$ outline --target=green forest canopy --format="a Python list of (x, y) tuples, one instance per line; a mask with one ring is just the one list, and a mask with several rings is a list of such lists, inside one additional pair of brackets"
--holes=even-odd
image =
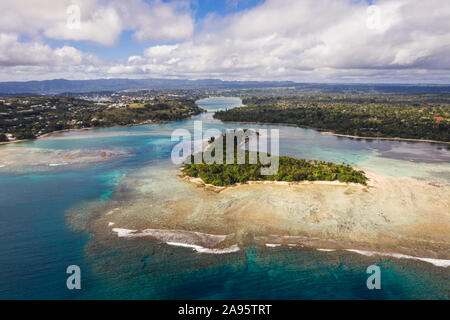
[(365, 137), (383, 137), (394, 138), (423, 139), (450, 142), (450, 94), (422, 94), (420, 95), (298, 95), (278, 97), (274, 96), (247, 97), (243, 102), (247, 106), (228, 110), (216, 112), (214, 117), (223, 121), (276, 123), (285, 124), (292, 124), (304, 127), (333, 131), (333, 133)]
[[(194, 164), (194, 155), (191, 156), (189, 163), (184, 164), (183, 173), (191, 177), (201, 178), (207, 184), (211, 184), (215, 186), (227, 186), (239, 183), (244, 183), (250, 181), (283, 181), (288, 182), (311, 181), (333, 181), (358, 183), (366, 185), (368, 180), (363, 171), (357, 170), (346, 164), (336, 164), (329, 162), (300, 159), (284, 156), (279, 156), (279, 169), (277, 173), (273, 175), (261, 175), (261, 169), (264, 165), (260, 161), (260, 153), (258, 153), (258, 160), (256, 164), (249, 164), (249, 151), (245, 150), (246, 159), (245, 164), (237, 164), (237, 147), (235, 151), (234, 163), (228, 165), (225, 160), (226, 154), (225, 150), (226, 144), (226, 139), (219, 139), (218, 141), (223, 140), (223, 145), (224, 149), (223, 154), (224, 159), (223, 164), (207, 164), (204, 160), (199, 164)], [(235, 146), (237, 144), (235, 139)]]

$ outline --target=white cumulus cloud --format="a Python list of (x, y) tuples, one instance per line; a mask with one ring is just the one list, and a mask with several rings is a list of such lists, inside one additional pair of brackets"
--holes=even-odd
[(36, 41), (20, 42), (18, 34), (0, 33), (0, 66), (52, 65), (57, 66), (77, 65), (99, 63), (99, 59), (91, 55), (82, 52), (73, 47), (65, 46), (59, 48), (53, 49), (49, 46), (41, 42)]
[[(0, 0), (0, 12), (2, 12), (2, 22), (0, 26), (0, 32), (11, 32), (30, 35), (37, 35), (42, 34), (49, 38), (63, 40), (84, 40), (110, 46), (116, 44), (120, 36), (124, 30), (130, 30), (134, 32), (134, 37), (140, 41), (149, 41), (160, 40), (169, 41), (186, 39), (192, 35), (194, 24), (189, 7), (184, 2), (168, 3), (158, 0), (130, 0), (126, 1), (116, 0), (105, 1), (97, 0)], [(78, 25), (74, 26), (74, 21), (79, 21)]]
[(358, 79), (358, 75), (366, 81), (382, 79), (403, 79), (409, 77), (412, 81), (433, 80), (449, 80), (450, 76), (443, 71), (450, 69), (450, 15), (448, 0), (380, 0), (369, 6), (366, 2), (325, 0), (268, 0), (260, 6), (222, 18), (206, 19), (193, 38), (175, 45), (156, 45), (147, 49), (141, 58), (147, 59), (147, 63), (140, 63), (141, 69), (154, 76), (170, 75), (199, 78), (212, 76), (228, 79), (287, 79), (305, 81), (342, 81)]
[[(126, 2), (117, 0), (0, 0), (0, 9), (3, 13), (0, 29), (0, 58), (1, 72), (8, 72), (19, 79), (25, 72), (23, 66), (32, 64), (34, 72), (57, 72), (64, 64), (83, 71), (90, 77), (151, 77), (214, 78), (248, 80), (283, 80), (331, 82), (450, 82), (450, 5), (448, 0), (374, 0), (370, 5), (364, 0), (268, 0), (252, 8), (221, 17), (212, 13), (198, 21), (194, 21), (190, 0), (169, 1), (155, 0), (131, 0)], [(148, 48), (142, 52), (136, 52), (121, 61), (100, 60), (69, 46), (53, 49), (46, 44), (46, 39), (89, 41), (115, 48), (123, 31), (130, 31), (135, 42), (148, 43)], [(80, 6), (81, 18), (79, 28), (67, 28), (67, 7), (74, 4)], [(228, 6), (235, 6), (236, 1), (228, 1)], [(33, 39), (21, 42), (22, 36)]]

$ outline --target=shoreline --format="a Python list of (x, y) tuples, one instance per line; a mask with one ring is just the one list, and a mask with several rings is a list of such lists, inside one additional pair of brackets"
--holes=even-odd
[(67, 129), (50, 132), (39, 136), (34, 139), (29, 139), (15, 140), (7, 142), (0, 142), (0, 145), (4, 145), (12, 143), (16, 143), (29, 142), (35, 141), (52, 135), (55, 135), (67, 132), (74, 131), (85, 131), (97, 129), (101, 129), (102, 128), (88, 127), (86, 128), (81, 128)]
[[(431, 267), (449, 267), (450, 255), (447, 223), (449, 216), (445, 209), (447, 199), (435, 200), (437, 189), (423, 182), (408, 178), (393, 178), (366, 171), (369, 182), (368, 187), (335, 182), (324, 182), (317, 181), (296, 183), (261, 181), (224, 187), (207, 186), (198, 178), (185, 177), (176, 170), (170, 175), (178, 181), (166, 178), (168, 191), (183, 190), (183, 196), (171, 197), (169, 191), (161, 204), (146, 200), (145, 194), (153, 189), (147, 191), (139, 189), (144, 194), (123, 203), (114, 204), (101, 210), (90, 226), (91, 231), (109, 241), (114, 238), (139, 239), (164, 243), (170, 246), (186, 247), (194, 253), (225, 253), (255, 245), (267, 250), (312, 249), (325, 252), (339, 251), (341, 255), (348, 251), (374, 259), (400, 259), (408, 263), (431, 264)], [(418, 194), (410, 195), (410, 190), (416, 190), (416, 184), (421, 185)], [(410, 210), (412, 206), (422, 208), (426, 205), (426, 210)]]
[(67, 129), (59, 130), (43, 134), (39, 136), (34, 139), (28, 139), (16, 140), (5, 142), (0, 142), (0, 145), (5, 145), (15, 143), (31, 142), (34, 141), (54, 135), (58, 135), (59, 134), (68, 132), (87, 131), (105, 129), (113, 128), (118, 127), (116, 128), (133, 127), (146, 125), (153, 124), (166, 124), (171, 123), (176, 121), (154, 121), (148, 120), (150, 121), (145, 121), (137, 124), (123, 125), (119, 125), (100, 127), (93, 127), (79, 128)]
[[(391, 193), (401, 185), (421, 182), (410, 178), (396, 179), (370, 172), (365, 173), (369, 179), (368, 186), (325, 181), (299, 182), (260, 181), (236, 184), (231, 186), (219, 187), (206, 184), (199, 178), (194, 178), (181, 174), (177, 171), (173, 173), (173, 177), (179, 179), (180, 186), (189, 197), (175, 200), (166, 208), (168, 216), (160, 214), (155, 205), (142, 207), (138, 202), (135, 209), (129, 208), (101, 218), (101, 229), (111, 221), (122, 228), (134, 230), (144, 230), (148, 228), (188, 230), (202, 233), (227, 235), (235, 233), (237, 244), (241, 247), (247, 243), (255, 243), (263, 246), (267, 243), (279, 245), (283, 247), (307, 247), (333, 249), (354, 249), (378, 252), (402, 254), (417, 257), (450, 259), (449, 255), (445, 254), (448, 238), (445, 234), (446, 227), (442, 224), (448, 214), (438, 213), (445, 203), (434, 201), (438, 206), (429, 209), (426, 214), (409, 210), (410, 206), (402, 201), (404, 197), (410, 198), (408, 193), (399, 198)], [(142, 220), (141, 213), (144, 207), (153, 218)], [(432, 195), (437, 191), (433, 187), (424, 184), (425, 191)], [(203, 200), (198, 204), (190, 202), (191, 195)], [(413, 200), (428, 203), (429, 195), (421, 201), (416, 194)], [(279, 203), (273, 203), (282, 195), (288, 197)], [(219, 205), (220, 211), (210, 214), (211, 210)], [(386, 209), (384, 203), (388, 203), (395, 209)], [(139, 219), (135, 221), (132, 216), (134, 212)], [(403, 207), (396, 209), (397, 201)], [(389, 190), (385, 191), (385, 186), (392, 186)], [(432, 222), (437, 218), (441, 223)], [(228, 242), (226, 247), (236, 242)], [(393, 186), (391, 180), (396, 182)]]
[(318, 132), (322, 134), (327, 134), (339, 137), (343, 137), (353, 139), (357, 139), (378, 140), (399, 141), (420, 142), (437, 144), (441, 144), (450, 145), (450, 142), (434, 140), (422, 139), (407, 138), (391, 137), (371, 137), (357, 136), (342, 134), (335, 133), (332, 131), (325, 131), (328, 129), (320, 129), (312, 127), (302, 126), (294, 124), (284, 123), (257, 122), (233, 121), (225, 121), (217, 119), (225, 123), (229, 123), (255, 125), (259, 124), (260, 125), (272, 125), (279, 126), (294, 127), (313, 130)]
[[(389, 249), (385, 250), (371, 246), (360, 245), (337, 241), (332, 241), (325, 239), (321, 239), (296, 236), (290, 236), (272, 235), (268, 237), (263, 236), (255, 238), (254, 244), (265, 250), (270, 250), (279, 249), (283, 250), (300, 249), (310, 249), (328, 253), (336, 252), (341, 253), (347, 252), (373, 258), (392, 258), (402, 260), (412, 260), (425, 263), (444, 268), (450, 267), (450, 259), (446, 259), (437, 257), (430, 257), (418, 256), (412, 249), (407, 253), (398, 253)], [(144, 238), (171, 246), (179, 247), (190, 249), (195, 253), (204, 254), (228, 254), (241, 251), (248, 244), (232, 241), (236, 234), (220, 235), (210, 234), (196, 231), (161, 229), (146, 229), (141, 231), (121, 228), (112, 228), (111, 232), (119, 238), (128, 239), (135, 239)], [(108, 227), (112, 226), (110, 221)]]
[[(355, 183), (348, 183), (336, 181), (294, 181), (296, 182), (276, 181), (271, 180), (263, 181), (248, 181), (244, 183), (236, 183), (232, 185), (224, 186), (214, 186), (214, 185), (205, 183), (200, 177), (196, 178), (195, 177), (191, 177), (182, 172), (182, 168), (180, 168), (180, 173), (176, 175), (183, 180), (193, 184), (206, 190), (213, 191), (218, 193), (223, 191), (241, 186), (258, 185), (268, 185), (289, 186), (312, 185), (326, 185), (330, 186), (351, 187), (359, 187), (369, 189), (374, 187), (374, 185), (369, 183), (366, 185)], [(368, 178), (368, 181), (372, 181), (372, 179)]]
[[(366, 140), (380, 140), (395, 141), (418, 142), (438, 144), (450, 145), (450, 142), (434, 140), (422, 139), (405, 138), (391, 137), (370, 137), (358, 136), (334, 133), (333, 131), (327, 131), (321, 129), (293, 124), (285, 123), (256, 122), (234, 121), (225, 121), (218, 119), (216, 119), (225, 123), (245, 124), (252, 125), (270, 125), (290, 127), (294, 127), (313, 130), (318, 132), (322, 134), (327, 134), (332, 135), (338, 137), (342, 137), (351, 139)], [(18, 143), (29, 142), (37, 140), (53, 135), (74, 131), (84, 131), (100, 129), (112, 128), (117, 127), (121, 128), (126, 127), (132, 127), (145, 125), (152, 124), (164, 124), (171, 123), (177, 121), (145, 121), (139, 124), (121, 125), (101, 127), (92, 127), (80, 128), (66, 129), (50, 132), (39, 136), (34, 139), (29, 139), (15, 140), (6, 142), (0, 142), (0, 145), (6, 145), (12, 143)]]
[(419, 139), (406, 138), (402, 138), (394, 137), (396, 138), (386, 137), (366, 137), (349, 135), (339, 134), (330, 131), (320, 132), (323, 134), (328, 134), (339, 137), (342, 137), (354, 139), (359, 139), (378, 140), (382, 140), (399, 141), (420, 142), (430, 143), (439, 144), (449, 144), (450, 146), (450, 142), (440, 141), (435, 140)]

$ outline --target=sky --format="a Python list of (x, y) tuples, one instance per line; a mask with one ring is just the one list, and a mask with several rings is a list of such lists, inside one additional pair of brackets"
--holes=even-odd
[(0, 81), (20, 81), (53, 79), (146, 78), (256, 80), (337, 83), (450, 83), (450, 0), (193, 0), (0, 0)]

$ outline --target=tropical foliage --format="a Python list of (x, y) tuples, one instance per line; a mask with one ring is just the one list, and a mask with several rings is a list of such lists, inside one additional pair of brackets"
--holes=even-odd
[(290, 124), (322, 130), (328, 130), (340, 134), (367, 137), (380, 137), (424, 139), (450, 142), (450, 94), (430, 94), (428, 95), (310, 95), (251, 97), (244, 99), (245, 107), (216, 112), (215, 118), (225, 121), (256, 122)]
[[(249, 163), (250, 152), (245, 150), (245, 164), (237, 164), (237, 148), (234, 149), (234, 163), (226, 163), (226, 139), (219, 139), (215, 142), (223, 140), (224, 151), (223, 152), (223, 164), (207, 164), (204, 160), (204, 153), (202, 153), (202, 163), (194, 164), (195, 155), (191, 156), (182, 169), (183, 173), (191, 177), (201, 178), (205, 183), (217, 186), (225, 186), (252, 181), (283, 181), (287, 182), (308, 181), (335, 181), (359, 183), (365, 185), (367, 184), (367, 179), (363, 171), (355, 170), (351, 166), (344, 164), (339, 165), (329, 162), (300, 159), (296, 159), (291, 157), (281, 156), (278, 158), (279, 162), (279, 169), (277, 173), (273, 175), (261, 175), (261, 169), (265, 166), (260, 161), (261, 155), (270, 156), (270, 155), (257, 152), (257, 163), (253, 164)], [(235, 147), (238, 146), (235, 139)]]
[(0, 101), (0, 134), (11, 133), (16, 139), (32, 139), (44, 134), (60, 130), (123, 125), (133, 125), (151, 121), (160, 122), (181, 120), (200, 113), (204, 111), (196, 105), (194, 101), (180, 97), (166, 101), (162, 99), (143, 104), (135, 104), (131, 107), (126, 105), (119, 107), (103, 103), (99, 103), (68, 97), (59, 96), (55, 97), (31, 96), (33, 97), (10, 98)]

